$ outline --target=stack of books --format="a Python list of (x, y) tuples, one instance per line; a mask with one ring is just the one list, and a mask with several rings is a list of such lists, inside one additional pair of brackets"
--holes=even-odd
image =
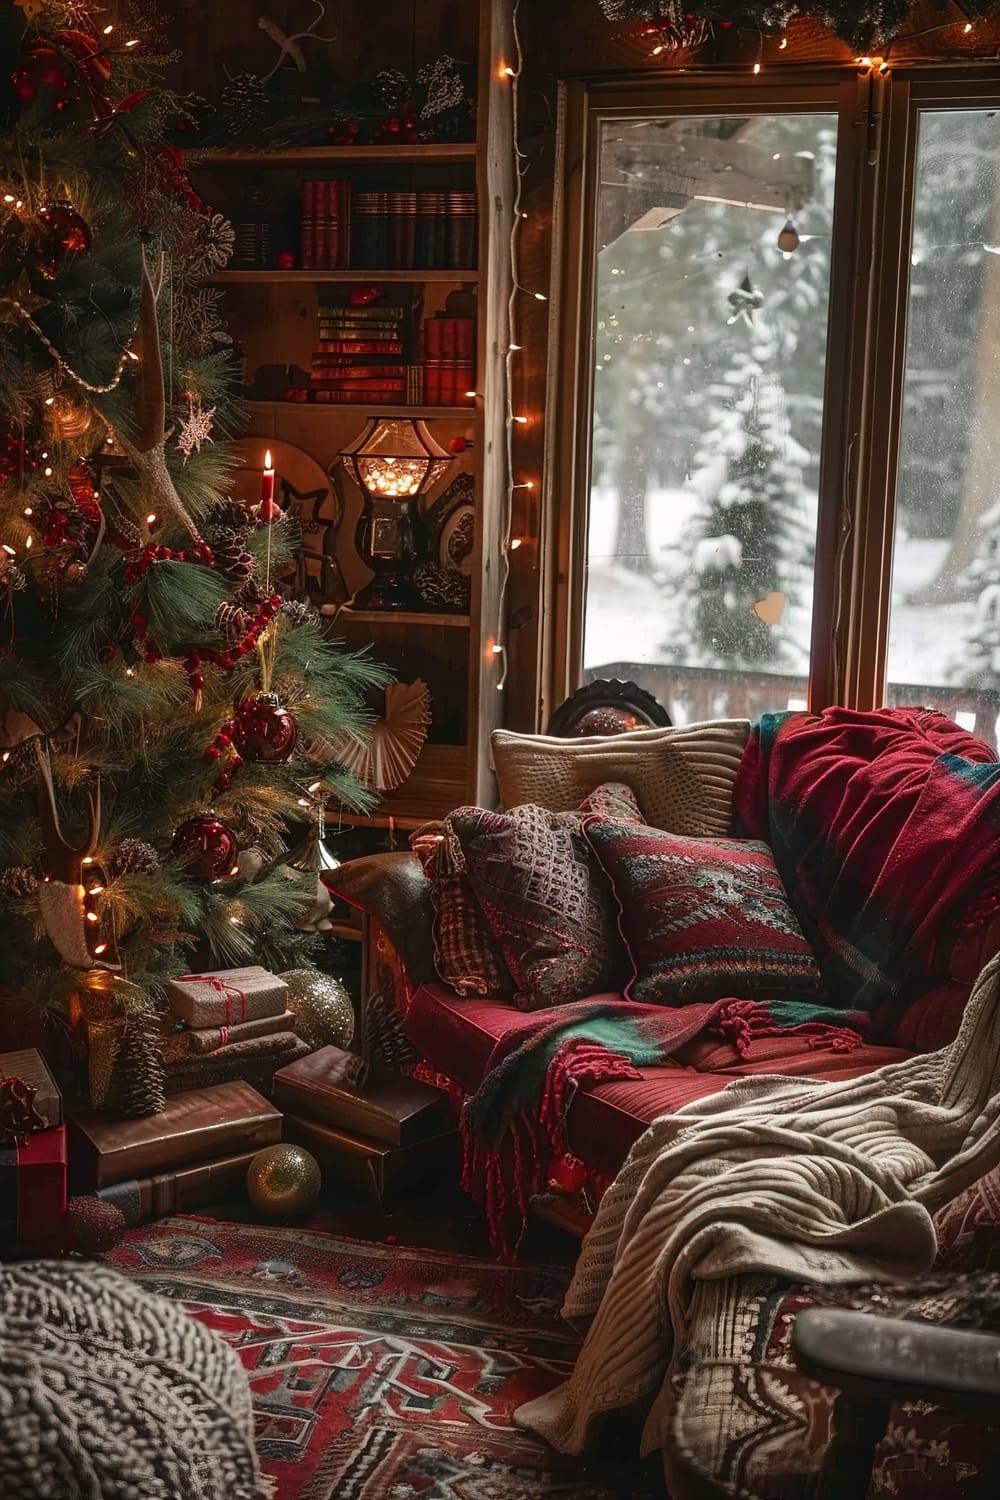
[(323, 306), (320, 310), (319, 344), (312, 357), (309, 399), (316, 402), (342, 404), (395, 405), (406, 402), (407, 370), (400, 325), (406, 311), (400, 306), (365, 306)]
[(384, 1204), (399, 1189), (412, 1190), (423, 1179), (437, 1177), (454, 1166), (458, 1153), (458, 1135), (450, 1122), (447, 1095), (441, 1090), (397, 1074), (358, 1088), (350, 1082), (356, 1058), (330, 1045), (279, 1071), (274, 1080), (274, 1100), (285, 1113), (282, 1138), (305, 1147), (316, 1157), (325, 1175), (349, 1184), (366, 1197)]
[(436, 314), (424, 321), (423, 404), (449, 406), (473, 405), (475, 392), (475, 349), (474, 320), (470, 317), (455, 318)]
[(128, 1224), (204, 1205), (243, 1187), (248, 1166), (258, 1150), (281, 1140), (281, 1113), (246, 1082), (233, 1082), (202, 1088), (169, 1098), (163, 1111), (145, 1118), (120, 1120), (90, 1110), (69, 1116), (69, 1170), (73, 1191), (91, 1193), (120, 1207)]
[(237, 1079), (250, 1082), (267, 1093), (276, 1069), (310, 1050), (295, 1031), (295, 1016), (287, 1007), (287, 984), (260, 965), (173, 980), (167, 987), (168, 1012), (160, 1024), (160, 1043), (166, 1066), (167, 1094)]
[(471, 269), (475, 267), (477, 228), (477, 197), (474, 191), (409, 191), (356, 193), (353, 207), (355, 230), (352, 246), (352, 265), (360, 269)]
[(351, 264), (351, 232), (352, 204), (351, 183), (348, 179), (320, 180), (303, 180), (300, 266), (304, 269), (331, 270), (348, 268)]

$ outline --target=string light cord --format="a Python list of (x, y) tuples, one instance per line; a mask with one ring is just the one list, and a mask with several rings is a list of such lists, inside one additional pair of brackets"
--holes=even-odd
[(517, 340), (517, 294), (528, 291), (520, 283), (518, 273), (518, 240), (522, 219), (522, 187), (527, 158), (520, 145), (520, 82), (524, 61), (519, 25), (520, 0), (514, 0), (511, 16), (512, 37), (514, 49), (514, 67), (506, 66), (502, 71), (511, 84), (511, 130), (515, 182), (511, 208), (512, 218), (509, 239), (510, 285), (507, 303), (506, 349), (504, 354), (506, 492), (501, 541), (500, 582), (498, 593), (494, 652), (500, 659), (500, 671), (496, 685), (497, 691), (503, 691), (507, 681), (509, 662), (504, 636), (507, 597), (511, 572), (510, 560), (515, 483), (514, 478), (514, 457), (513, 360), (520, 347)]

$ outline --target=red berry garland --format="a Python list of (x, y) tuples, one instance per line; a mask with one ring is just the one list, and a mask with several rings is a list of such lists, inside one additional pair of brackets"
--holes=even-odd
[(32, 446), (25, 438), (16, 438), (9, 431), (0, 446), (0, 487), (12, 479), (23, 482), (24, 476), (36, 472), (39, 462), (35, 459)]

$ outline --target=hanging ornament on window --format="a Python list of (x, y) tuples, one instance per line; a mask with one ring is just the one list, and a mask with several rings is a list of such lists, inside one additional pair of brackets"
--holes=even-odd
[(798, 248), (800, 241), (799, 233), (793, 219), (788, 217), (777, 238), (777, 246), (785, 255), (790, 254)]
[(189, 410), (181, 425), (176, 446), (183, 453), (185, 464), (193, 452), (200, 452), (204, 443), (213, 441), (211, 434), (216, 407), (203, 409), (200, 395), (187, 393)]
[(242, 757), (248, 761), (262, 763), (278, 763), (288, 760), (296, 746), (297, 730), (292, 714), (280, 704), (277, 694), (263, 693), (242, 702), (234, 715), (233, 741)]
[(171, 855), (183, 866), (186, 876), (193, 880), (217, 880), (238, 872), (239, 847), (235, 833), (210, 810), (185, 820), (176, 830), (170, 848)]
[(36, 259), (37, 268), (46, 279), (52, 280), (69, 264), (76, 255), (89, 253), (91, 245), (91, 231), (87, 223), (67, 199), (59, 199), (45, 204), (39, 211), (37, 217), (43, 228), (39, 250)]
[(726, 322), (731, 325), (742, 319), (749, 325), (753, 324), (753, 314), (764, 305), (764, 295), (754, 287), (747, 270), (740, 285), (728, 294), (728, 301), (732, 310)]

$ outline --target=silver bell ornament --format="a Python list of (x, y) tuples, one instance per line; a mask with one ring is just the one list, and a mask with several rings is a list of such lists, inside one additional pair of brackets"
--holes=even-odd
[(323, 872), (339, 868), (340, 862), (324, 843), (325, 823), (323, 810), (321, 806), (317, 813), (317, 821), (304, 838), (282, 861), (282, 868), (297, 875), (314, 878), (315, 888), (313, 904), (302, 911), (295, 924), (298, 930), (310, 932), (328, 932), (333, 925), (330, 914), (333, 907), (333, 900), (321, 877)]

